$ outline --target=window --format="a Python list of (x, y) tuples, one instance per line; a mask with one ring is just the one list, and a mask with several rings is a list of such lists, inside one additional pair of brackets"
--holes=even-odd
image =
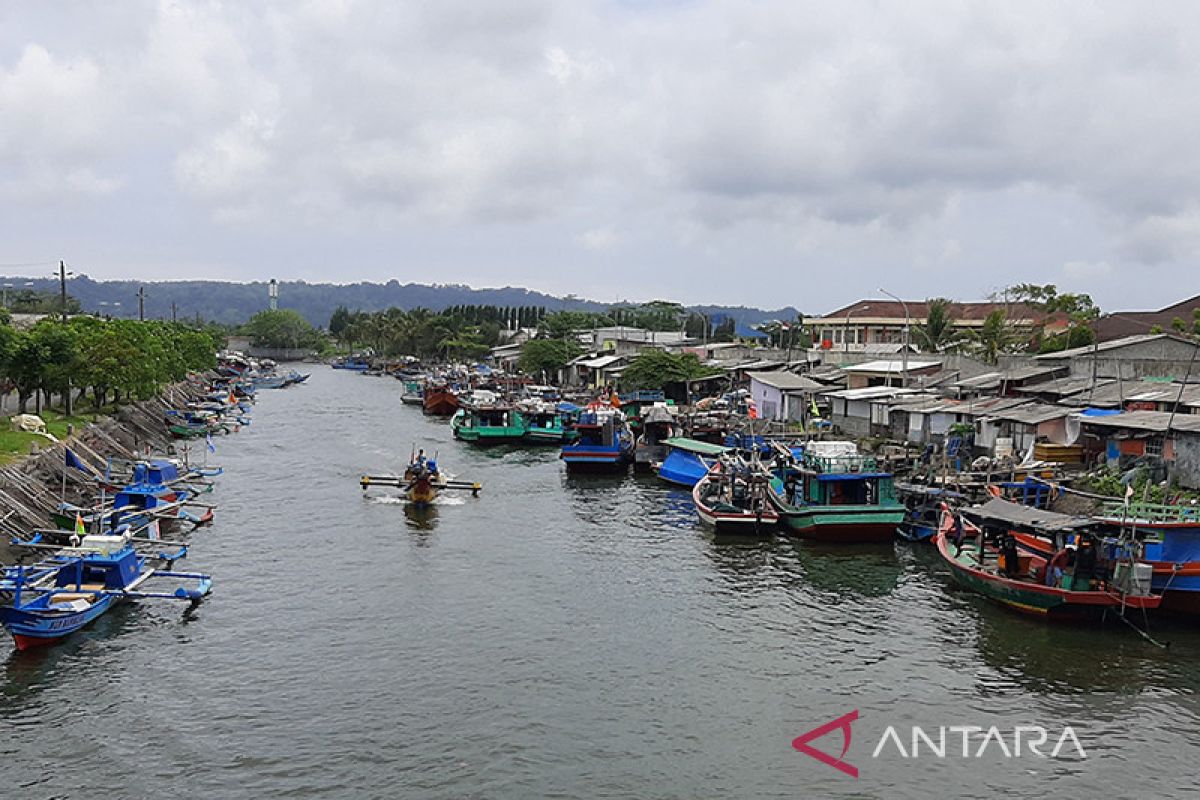
[(1155, 436), (1146, 440), (1145, 447), (1145, 455), (1160, 457), (1163, 455), (1163, 438)]

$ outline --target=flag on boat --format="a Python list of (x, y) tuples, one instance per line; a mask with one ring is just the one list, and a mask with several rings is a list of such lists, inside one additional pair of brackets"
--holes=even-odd
[(215, 445), (213, 441), (211, 433), (206, 433), (206, 443), (207, 449), (209, 453), (215, 453), (216, 449)]
[(161, 531), (158, 519), (153, 519), (147, 527), (147, 538), (154, 540), (159, 540), (161, 537)]
[(77, 536), (82, 537), (86, 535), (86, 528), (81, 513), (77, 512), (74, 531)]
[(91, 476), (95, 473), (69, 448), (65, 448), (65, 465), (83, 472)]

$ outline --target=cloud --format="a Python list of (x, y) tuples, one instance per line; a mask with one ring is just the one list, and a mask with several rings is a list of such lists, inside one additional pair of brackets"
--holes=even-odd
[(602, 251), (611, 249), (621, 240), (618, 235), (612, 228), (597, 228), (586, 231), (579, 236), (579, 242), (586, 248), (590, 250)]
[[(784, 268), (790, 289), (812, 292), (793, 262), (835, 269), (868, 293), (886, 269), (920, 264), (931, 282), (951, 268), (953, 280), (995, 283), (985, 272), (1012, 262), (1010, 238), (988, 235), (1008, 218), (1036, 219), (1016, 282), (1075, 259), (1091, 264), (1148, 263), (1179, 270), (1200, 243), (1200, 151), (1193, 146), (1199, 127), (1200, 9), (1184, 2), (1143, 8), (1006, 4), (744, 3), (731, 0), (666, 4), (515, 2), (390, 3), (379, 0), (229, 4), (145, 0), (116, 11), (82, 6), (66, 14), (47, 4), (0, 16), (0, 197), (47, 209), (103, 194), (109, 213), (135, 218), (170, 203), (197, 232), (195, 246), (235, 252), (248, 221), (274, 236), (304, 237), (304, 254), (362, 248), (380, 271), (400, 244), (433, 259), (457, 242), (447, 261), (479, 275), (497, 261), (498, 244), (538, 256), (496, 265), (498, 283), (562, 268), (543, 241), (572, 242), (600, 252), (621, 242), (630, 266), (612, 271), (614, 285), (628, 285), (652, 262), (665, 285), (748, 258)], [(1089, 219), (1068, 239), (1048, 217), (1068, 196)], [(958, 213), (977, 198), (995, 198), (989, 219)], [(1106, 276), (1068, 265), (1063, 274), (1100, 280)]]

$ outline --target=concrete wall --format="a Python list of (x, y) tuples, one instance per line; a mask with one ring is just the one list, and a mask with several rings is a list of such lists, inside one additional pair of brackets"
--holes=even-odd
[[(1044, 358), (1037, 363), (1059, 366), (1068, 366), (1073, 377), (1089, 377), (1094, 374), (1100, 378), (1118, 378), (1132, 380), (1148, 377), (1173, 377), (1181, 380), (1187, 375), (1195, 347), (1189, 343), (1170, 339), (1161, 339), (1153, 341), (1131, 344), (1115, 350), (1097, 352), (1095, 359), (1090, 353), (1064, 359)], [(1193, 377), (1200, 373), (1200, 364), (1192, 364)]]

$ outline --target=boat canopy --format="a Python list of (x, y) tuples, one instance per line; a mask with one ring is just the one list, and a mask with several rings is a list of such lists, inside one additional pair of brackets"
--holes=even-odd
[(1017, 527), (1026, 527), (1046, 531), (1068, 531), (1089, 527), (1095, 524), (1091, 519), (1071, 516), (1018, 504), (999, 498), (991, 498), (981, 506), (965, 509), (965, 513), (977, 519), (1001, 522)]
[(662, 442), (670, 448), (683, 450), (703, 455), (715, 456), (723, 454), (730, 451), (730, 448), (684, 437), (671, 437)]

